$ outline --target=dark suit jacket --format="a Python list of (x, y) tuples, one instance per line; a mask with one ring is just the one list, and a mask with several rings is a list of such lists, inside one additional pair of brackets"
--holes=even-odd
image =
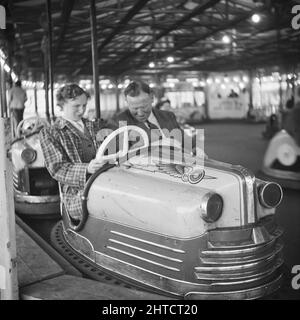
[(293, 136), (297, 144), (300, 146), (300, 106), (298, 105), (297, 105), (287, 113), (282, 126), (289, 134)]
[[(172, 112), (160, 110), (153, 108), (152, 111), (157, 120), (159, 124), (161, 129), (168, 129), (166, 130), (171, 131), (174, 129), (178, 129), (182, 131), (177, 121), (175, 116)], [(150, 131), (146, 125), (142, 122), (139, 121), (133, 117), (128, 109), (127, 109), (122, 112), (116, 116), (115, 121), (116, 121), (116, 125), (119, 126), (119, 121), (126, 121), (128, 126), (129, 125), (134, 125), (139, 127), (145, 130), (148, 134), (148, 135), (150, 139)]]

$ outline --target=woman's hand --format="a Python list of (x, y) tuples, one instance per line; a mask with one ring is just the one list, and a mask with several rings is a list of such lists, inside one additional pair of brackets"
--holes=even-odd
[(91, 174), (95, 173), (98, 170), (104, 165), (107, 161), (100, 160), (94, 159), (93, 160), (92, 159), (88, 165), (87, 172)]

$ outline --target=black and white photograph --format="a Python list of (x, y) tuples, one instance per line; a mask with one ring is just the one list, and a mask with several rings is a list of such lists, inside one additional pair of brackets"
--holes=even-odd
[(123, 319), (162, 316), (201, 318), (201, 307), (210, 300), (300, 300), (300, 0), (0, 0), (0, 310), (3, 300), (95, 301), (88, 309), (96, 318)]

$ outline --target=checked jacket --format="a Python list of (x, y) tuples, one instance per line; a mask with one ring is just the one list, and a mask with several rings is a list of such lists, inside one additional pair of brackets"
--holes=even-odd
[[(60, 191), (61, 200), (70, 216), (75, 219), (80, 219), (82, 216), (82, 197), (85, 184), (90, 175), (87, 173), (88, 163), (82, 163), (83, 156), (82, 141), (76, 128), (69, 122), (62, 118), (58, 118), (51, 127), (44, 127), (40, 132), (39, 137), (45, 161), (45, 165), (52, 177), (57, 180), (60, 186)], [(110, 127), (105, 121), (101, 120), (91, 121), (81, 118), (92, 139), (96, 151), (101, 144), (101, 140), (97, 134), (101, 129)]]

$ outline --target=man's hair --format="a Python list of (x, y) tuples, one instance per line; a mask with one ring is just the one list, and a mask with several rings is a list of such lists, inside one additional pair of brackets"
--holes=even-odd
[(133, 81), (125, 88), (124, 93), (125, 97), (128, 96), (134, 97), (139, 96), (142, 92), (146, 93), (150, 95), (152, 92), (152, 91), (149, 86), (145, 83), (141, 81)]
[(74, 100), (75, 99), (83, 94), (85, 94), (88, 99), (90, 97), (89, 93), (84, 90), (76, 84), (69, 84), (60, 88), (56, 94), (57, 104), (58, 105), (62, 107), (66, 100), (70, 99)]
[(15, 84), (17, 87), (21, 87), (21, 81), (19, 80), (18, 79), (15, 83)]

